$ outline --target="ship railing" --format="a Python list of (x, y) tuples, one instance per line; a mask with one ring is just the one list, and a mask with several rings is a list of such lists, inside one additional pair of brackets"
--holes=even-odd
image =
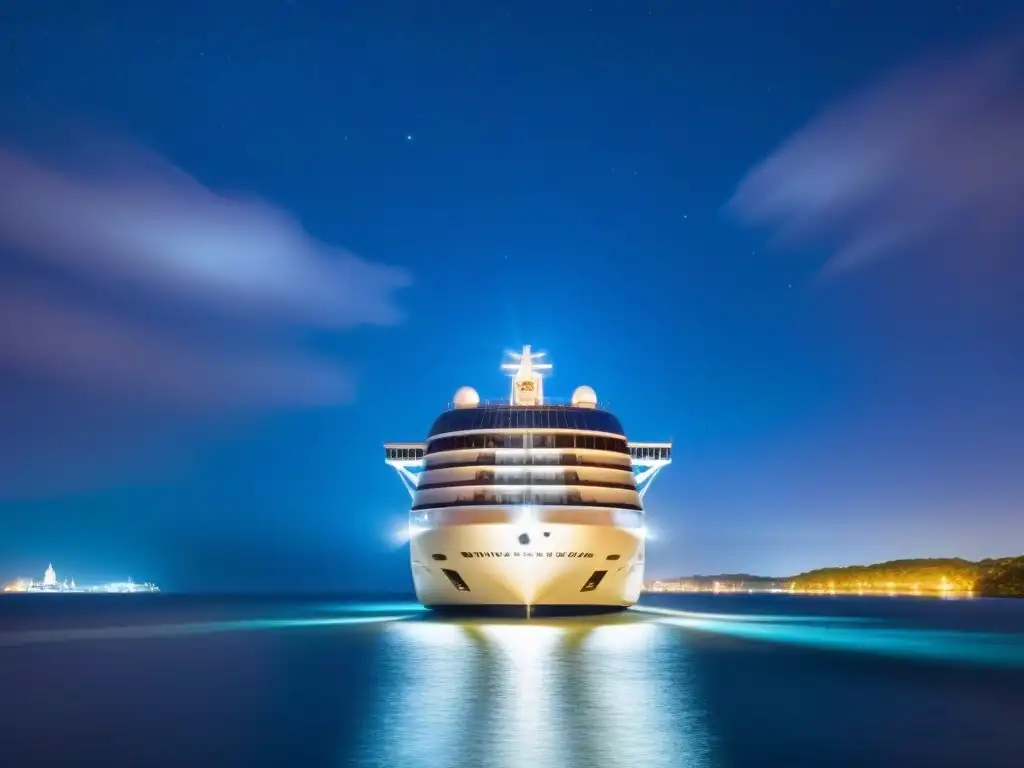
[[(575, 407), (571, 399), (565, 398), (551, 398), (545, 396), (542, 404), (538, 406), (514, 405), (510, 403), (508, 398), (492, 399), (481, 399), (476, 407), (498, 407), (517, 408), (540, 407), (565, 407), (563, 408)], [(602, 401), (597, 404), (596, 410), (609, 410), (609, 403)], [(446, 411), (457, 410), (453, 401), (448, 401), (446, 405)], [(460, 410), (466, 410), (469, 408), (461, 408)]]

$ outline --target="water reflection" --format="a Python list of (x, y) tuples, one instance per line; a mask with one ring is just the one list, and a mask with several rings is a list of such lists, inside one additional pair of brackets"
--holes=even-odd
[(586, 765), (659, 766), (677, 765), (704, 766), (710, 763), (710, 741), (703, 700), (693, 679), (694, 667), (687, 649), (653, 623), (636, 621), (596, 627), (583, 638), (582, 657), (590, 660), (585, 664), (584, 691), (585, 708), (595, 719), (595, 732), (616, 734), (614, 739), (596, 740), (593, 757)]
[(229, 632), (271, 630), (334, 628), (398, 621), (405, 619), (408, 615), (397, 614), (393, 615), (317, 618), (273, 619), (251, 619), (232, 621), (187, 622), (168, 624), (147, 624), (59, 629), (40, 629), (4, 632), (0, 633), (0, 647), (10, 647), (54, 643), (92, 641), (162, 639)]
[(709, 740), (703, 714), (694, 695), (686, 658), (669, 632), (659, 632), (650, 619), (634, 617), (537, 622), (462, 622), (433, 619), (404, 621), (383, 626), (382, 696), (366, 733), (364, 764), (431, 768), (435, 766), (486, 765), (498, 768), (591, 765), (613, 768), (688, 766), (698, 768), (708, 763)]
[(871, 622), (861, 618), (770, 615), (757, 616), (699, 613), (672, 609), (637, 607), (633, 611), (647, 615), (660, 624), (693, 631), (808, 648), (870, 654), (920, 660), (951, 662), (1010, 668), (1024, 668), (1024, 648), (1019, 635), (1002, 632), (968, 631), (890, 627), (879, 621)]

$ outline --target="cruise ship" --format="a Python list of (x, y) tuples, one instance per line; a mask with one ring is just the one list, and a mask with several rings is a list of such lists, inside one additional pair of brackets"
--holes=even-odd
[(595, 391), (587, 385), (576, 388), (568, 405), (546, 403), (542, 384), (552, 365), (527, 345), (501, 368), (512, 376), (509, 400), (486, 405), (471, 386), (458, 389), (449, 409), (436, 418), (424, 442), (385, 443), (386, 463), (396, 470), (412, 497), (409, 526), (411, 568), (417, 598), (426, 607), (443, 611), (488, 612), (529, 616), (603, 612), (625, 609), (636, 603), (643, 588), (646, 532), (643, 499), (657, 473), (671, 462), (671, 442), (628, 442), (618, 418), (599, 407)]

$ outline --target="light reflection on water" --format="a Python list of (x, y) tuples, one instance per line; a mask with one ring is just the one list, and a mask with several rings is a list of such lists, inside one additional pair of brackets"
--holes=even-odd
[(380, 687), (392, 693), (381, 699), (365, 733), (364, 757), (369, 764), (428, 768), (457, 765), (485, 765), (500, 768), (578, 765), (671, 767), (708, 765), (710, 739), (698, 702), (672, 633), (660, 632), (652, 622), (629, 617), (616, 619), (508, 622), (405, 621), (383, 626), (385, 678)]
[(26, 646), (48, 643), (65, 643), (83, 641), (99, 641), (161, 639), (244, 631), (334, 628), (397, 621), (407, 618), (407, 615), (395, 615), (335, 617), (326, 618), (264, 619), (251, 619), (228, 621), (189, 622), (166, 624), (148, 624), (60, 629), (46, 629), (0, 632), (0, 647)]
[(588, 696), (588, 710), (597, 716), (596, 735), (615, 733), (612, 739), (590, 737), (596, 747), (594, 765), (704, 766), (710, 764), (710, 730), (706, 721), (702, 696), (698, 691), (689, 655), (671, 635), (648, 621), (601, 625), (584, 636), (582, 644), (585, 674), (584, 683)]
[[(862, 618), (797, 616), (747, 616), (719, 615), (668, 609), (638, 607), (633, 611), (650, 616), (660, 624), (682, 628), (687, 630), (808, 648), (879, 655), (899, 658), (1012, 668), (1024, 668), (1024, 647), (1020, 635), (1002, 632), (964, 631), (889, 627), (879, 622), (871, 623)], [(861, 622), (857, 626), (845, 622)]]
[(934, 662), (1024, 668), (1024, 645), (1017, 634), (902, 628), (858, 617), (713, 613), (642, 607), (623, 615), (597, 618), (522, 622), (451, 621), (419, 617), (380, 626), (387, 674), (380, 687), (391, 694), (380, 701), (365, 730), (367, 764), (430, 768), (455, 765), (487, 765), (499, 768), (577, 765), (624, 766), (710, 766), (715, 760), (713, 728), (707, 710), (707, 697), (699, 682), (691, 641), (698, 635), (717, 635), (770, 644)]
[[(0, 739), (0, 765), (54, 765), (50, 734), (54, 722), (91, 722), (67, 748), (96, 758), (90, 765), (154, 765), (159, 752), (178, 765), (267, 764), (436, 767), (667, 766), (920, 765), (1024, 765), (1018, 726), (1024, 652), (1024, 603), (975, 603), (958, 608), (916, 602), (777, 600), (701, 600), (639, 607), (620, 615), (574, 619), (519, 621), (445, 620), (404, 602), (289, 602), (200, 604), (195, 610), (174, 601), (91, 603), (118, 607), (95, 615), (60, 613), (52, 599), (11, 602), (0, 626), (0, 677), (16, 692), (3, 722), (18, 739)], [(125, 732), (151, 734), (120, 764), (103, 751)], [(238, 760), (201, 762), (224, 744), (234, 745)], [(53, 697), (43, 679), (60, 680), (68, 695)], [(35, 757), (19, 761), (4, 758), (5, 748)]]

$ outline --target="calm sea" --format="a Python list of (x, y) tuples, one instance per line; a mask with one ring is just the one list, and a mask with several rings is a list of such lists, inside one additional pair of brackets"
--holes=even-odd
[(533, 621), (438, 620), (405, 601), (147, 596), (14, 596), (0, 598), (0, 766), (393, 766), (403, 768), (495, 766), (632, 768), (728, 766), (893, 766), (1024, 766), (1024, 601), (738, 595), (650, 596), (635, 610), (614, 617)]

